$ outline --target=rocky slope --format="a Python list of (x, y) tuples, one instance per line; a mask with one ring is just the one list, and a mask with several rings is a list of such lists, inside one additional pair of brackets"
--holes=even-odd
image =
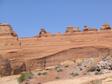
[(72, 79), (78, 77), (84, 76), (84, 75), (88, 76), (99, 75), (107, 73), (111, 73), (112, 71), (112, 58), (111, 56), (108, 56), (104, 57), (95, 59), (97, 58), (88, 58), (81, 60), (78, 63), (74, 62), (71, 64), (70, 65), (62, 63), (65, 65), (58, 65), (51, 69), (49, 69), (42, 71), (37, 71), (33, 72), (34, 76), (29, 79), (28, 79), (21, 84), (27, 84), (25, 83), (32, 84), (42, 84), (46, 82), (60, 80), (64, 79), (62, 80)]
[[(98, 58), (109, 55), (112, 53), (111, 50), (111, 48), (102, 47), (98, 47), (97, 45), (97, 47), (89, 46), (83, 46), (85, 47), (80, 47), (67, 49), (59, 52), (57, 52), (53, 54), (47, 56), (47, 55), (44, 57), (39, 57), (33, 58), (35, 57), (31, 58), (27, 57), (27, 60), (23, 59), (26, 57), (22, 56), (20, 58), (19, 54), (22, 54), (22, 52), (17, 54), (13, 53), (6, 55), (7, 57), (8, 62), (7, 60), (7, 62), (3, 60), (6, 59), (3, 55), (2, 57), (1, 55), (1, 59), (0, 62), (1, 64), (4, 68), (3, 67), (4, 71), (7, 71), (7, 68), (11, 70), (8, 70), (8, 73), (11, 73), (8, 75), (14, 74), (18, 74), (22, 72), (23, 71), (28, 71), (36, 69), (44, 69), (51, 66), (54, 66), (68, 60), (75, 61), (77, 62), (78, 61), (81, 59), (92, 58)], [(3, 71), (3, 70), (2, 69), (1, 67), (0, 70)], [(2, 73), (1, 75), (3, 76), (3, 72)], [(3, 57), (5, 58), (3, 59), (2, 59)]]

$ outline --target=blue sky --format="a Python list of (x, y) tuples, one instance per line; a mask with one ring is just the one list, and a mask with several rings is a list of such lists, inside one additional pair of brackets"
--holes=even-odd
[(64, 32), (67, 26), (72, 25), (77, 27), (83, 28), (84, 25), (87, 25), (91, 27), (95, 27), (99, 28), (103, 23), (109, 23), (112, 27), (112, 0), (0, 0), (0, 23), (7, 23), (11, 24), (13, 28), (17, 33), (20, 37), (30, 37), (35, 35), (38, 34), (39, 31), (41, 27), (45, 27), (47, 31), (55, 33), (56, 32)]

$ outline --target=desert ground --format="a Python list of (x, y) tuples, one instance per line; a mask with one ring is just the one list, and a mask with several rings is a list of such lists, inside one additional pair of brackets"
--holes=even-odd
[(54, 81), (45, 83), (43, 84), (94, 84), (89, 82), (93, 81), (98, 80), (100, 81), (101, 79), (102, 83), (93, 83), (96, 84), (112, 84), (112, 72), (110, 73), (109, 73), (101, 75), (88, 76), (84, 76), (76, 78), (71, 79), (63, 80)]
[(18, 84), (17, 80), (18, 76), (19, 75), (14, 75), (16, 76), (9, 76), (0, 78), (0, 84)]
[[(62, 80), (57, 80), (45, 83), (43, 84), (112, 84), (112, 72), (110, 73), (108, 73), (100, 75), (88, 76), (84, 76), (70, 79)], [(6, 77), (0, 78), (0, 84), (20, 84), (17, 82), (17, 78), (20, 76), (10, 76)], [(101, 79), (102, 83), (91, 83), (89, 82), (93, 81), (95, 80), (99, 80), (100, 81)]]

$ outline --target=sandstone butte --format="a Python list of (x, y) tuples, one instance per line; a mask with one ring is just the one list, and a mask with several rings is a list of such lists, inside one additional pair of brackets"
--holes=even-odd
[[(81, 32), (79, 28), (76, 28), (71, 26), (67, 27), (67, 29), (63, 34), (61, 33), (52, 34), (48, 32), (44, 29), (42, 28), (38, 35), (34, 36), (35, 37), (19, 38), (15, 31), (13, 31), (12, 27), (8, 24), (0, 24), (0, 67), (1, 72), (2, 70), (5, 71), (8, 67), (11, 68), (7, 71), (11, 71), (7, 74), (4, 75), (17, 74), (23, 71), (27, 71), (37, 69), (45, 69), (46, 67), (53, 66), (59, 63), (63, 62), (67, 60), (75, 60), (80, 58), (93, 57), (99, 57), (103, 55), (108, 55), (112, 53), (112, 30), (110, 26), (111, 25), (106, 24), (102, 25), (100, 29), (92, 28), (87, 27), (89, 26), (84, 26), (84, 28)], [(9, 62), (9, 66), (7, 65)], [(8, 60), (8, 62), (5, 61)]]

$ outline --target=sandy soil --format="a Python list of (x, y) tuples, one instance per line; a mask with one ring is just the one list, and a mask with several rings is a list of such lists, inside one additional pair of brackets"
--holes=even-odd
[(17, 76), (7, 76), (9, 77), (4, 77), (0, 78), (0, 84), (18, 84), (17, 78), (19, 77)]
[[(84, 84), (90, 81), (92, 81), (92, 80), (103, 80), (102, 82), (102, 84), (112, 84), (112, 73), (103, 74), (103, 75), (94, 75), (94, 76), (83, 76), (84, 77), (74, 78), (74, 79), (67, 79), (67, 80), (57, 80), (57, 81), (48, 82), (43, 84)], [(106, 80), (109, 80), (109, 81), (106, 81)], [(111, 77), (111, 78), (110, 78)], [(104, 80), (105, 79), (105, 80)], [(110, 80), (109, 79), (110, 79)]]
[[(110, 73), (100, 75), (88, 76), (84, 76), (71, 79), (61, 80), (57, 80), (45, 83), (43, 84), (85, 84), (90, 81), (95, 80), (102, 80), (102, 84), (112, 84), (112, 72)], [(18, 84), (17, 80), (18, 76), (10, 76), (6, 77), (0, 78), (0, 84)]]

